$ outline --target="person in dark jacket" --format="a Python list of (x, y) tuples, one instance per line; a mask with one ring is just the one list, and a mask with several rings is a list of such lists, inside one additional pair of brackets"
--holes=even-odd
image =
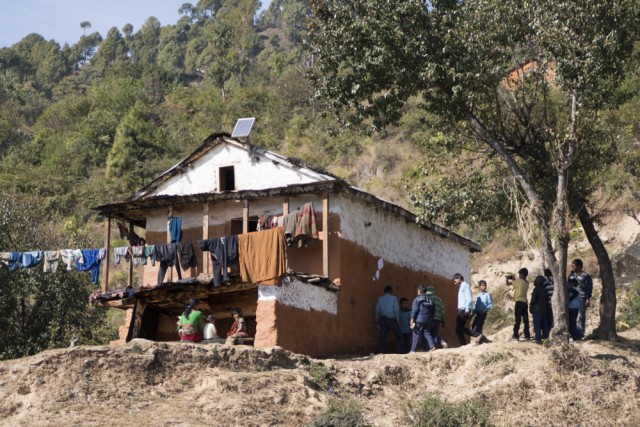
[(543, 336), (543, 338), (548, 339), (550, 332), (554, 325), (553, 317), (552, 300), (553, 295), (554, 291), (554, 281), (553, 276), (551, 270), (547, 268), (548, 269), (544, 269), (545, 283), (545, 289), (547, 293), (547, 313), (546, 311), (547, 327), (546, 332)]
[(423, 338), (422, 349), (427, 351), (426, 345), (428, 344), (431, 351), (436, 350), (431, 333), (432, 325), (435, 313), (435, 302), (426, 295), (426, 286), (419, 286), (417, 289), (417, 296), (414, 300), (412, 305), (411, 322), (413, 326), (413, 334), (411, 352), (415, 352), (419, 343), (421, 337)]
[(547, 321), (546, 317), (547, 303), (547, 293), (545, 286), (546, 279), (544, 276), (538, 275), (535, 279), (530, 302), (530, 311), (533, 316), (533, 320), (535, 337), (535, 342), (541, 345), (545, 331), (547, 331)]

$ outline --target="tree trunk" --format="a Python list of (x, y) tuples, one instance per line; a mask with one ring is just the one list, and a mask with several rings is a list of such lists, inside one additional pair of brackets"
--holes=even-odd
[(597, 339), (612, 340), (617, 338), (616, 327), (616, 290), (615, 281), (612, 264), (608, 253), (594, 226), (592, 218), (585, 204), (577, 213), (588, 240), (598, 260), (601, 281), (602, 283), (602, 292), (599, 309), (600, 323), (593, 333), (593, 337)]
[(557, 170), (558, 175), (557, 180), (555, 214), (556, 220), (555, 229), (557, 236), (557, 249), (558, 257), (555, 265), (550, 265), (554, 278), (554, 293), (552, 299), (552, 305), (554, 325), (551, 336), (555, 340), (568, 342), (569, 337), (567, 300), (566, 289), (567, 266), (569, 235), (566, 219), (568, 209), (566, 188), (568, 180), (568, 171), (560, 165)]

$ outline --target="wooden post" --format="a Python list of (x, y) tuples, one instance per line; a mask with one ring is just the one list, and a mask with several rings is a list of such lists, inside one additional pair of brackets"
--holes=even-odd
[(323, 232), (322, 230), (323, 238), (322, 242), (323, 270), (323, 275), (329, 278), (329, 228), (328, 224), (329, 208), (329, 193), (325, 193), (323, 196), (322, 207), (322, 224)]
[[(128, 286), (132, 286), (133, 284), (133, 265), (134, 267), (133, 258), (133, 252), (132, 255), (131, 259), (129, 263), (128, 276)], [(129, 246), (133, 245), (131, 240), (134, 232), (134, 228), (133, 223), (129, 222)]]
[[(169, 228), (169, 218), (173, 216), (173, 208), (171, 205), (168, 209), (168, 218), (167, 222), (166, 239), (167, 244), (171, 244), (171, 236)], [(169, 268), (169, 273), (170, 275), (169, 280), (172, 284), (173, 282), (173, 268)]]
[[(209, 238), (209, 204), (208, 202), (203, 205), (203, 230), (202, 239), (205, 240)], [(207, 252), (203, 251), (202, 264), (203, 265), (202, 269), (202, 273), (209, 274), (209, 263), (210, 265), (209, 257)]]
[(285, 199), (283, 203), (283, 216), (287, 216), (289, 213), (289, 197), (285, 197)]
[(106, 217), (104, 221), (105, 226), (104, 237), (106, 253), (103, 272), (102, 291), (107, 293), (109, 286), (109, 274), (110, 258), (111, 246), (110, 242), (111, 226), (111, 217)]
[(244, 234), (248, 233), (249, 227), (249, 204), (247, 199), (243, 200), (243, 220), (242, 233)]

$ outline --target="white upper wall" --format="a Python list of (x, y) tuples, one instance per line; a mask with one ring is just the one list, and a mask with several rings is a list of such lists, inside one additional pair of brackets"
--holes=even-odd
[(228, 142), (223, 142), (213, 148), (184, 169), (162, 183), (155, 189), (142, 197), (166, 195), (186, 195), (213, 192), (219, 191), (218, 184), (220, 167), (234, 166), (235, 191), (250, 190), (260, 190), (321, 181), (333, 180), (332, 177), (301, 167), (297, 167), (288, 163), (281, 157), (269, 152), (260, 154), (248, 152), (244, 147)]
[[(451, 239), (445, 238), (434, 232), (423, 228), (414, 223), (407, 222), (404, 218), (383, 209), (343, 195), (331, 194), (330, 211), (339, 213), (341, 238), (354, 242), (363, 247), (374, 256), (379, 257), (378, 270), (384, 269), (384, 262), (389, 262), (416, 271), (428, 271), (446, 278), (456, 273), (460, 273), (469, 281), (471, 273), (470, 250), (465, 246)], [(376, 271), (372, 271), (371, 281), (376, 281)]]

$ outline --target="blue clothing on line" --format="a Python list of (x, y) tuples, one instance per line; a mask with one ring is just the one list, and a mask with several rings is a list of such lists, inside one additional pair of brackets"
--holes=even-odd
[(181, 230), (182, 219), (179, 217), (169, 217), (169, 228), (171, 243), (181, 242), (182, 236), (182, 228)]
[(40, 264), (44, 261), (44, 251), (29, 251), (27, 252), (22, 252), (20, 264), (20, 269), (30, 268), (34, 267)]
[(91, 271), (91, 279), (94, 284), (99, 284), (99, 276), (100, 264), (101, 260), (99, 256), (100, 249), (82, 249), (81, 251), (84, 259), (84, 263), (76, 263), (76, 271)]
[(9, 259), (9, 271), (15, 271), (19, 266), (22, 255), (22, 253), (20, 252), (10, 252)]

